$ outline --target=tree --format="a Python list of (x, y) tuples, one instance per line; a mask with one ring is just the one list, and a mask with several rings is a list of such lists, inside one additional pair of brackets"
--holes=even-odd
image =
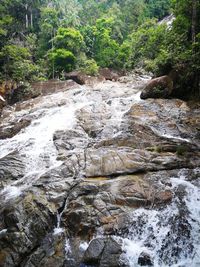
[(58, 75), (62, 73), (63, 72), (68, 72), (74, 69), (76, 61), (76, 59), (73, 53), (65, 49), (60, 48), (62, 49), (56, 49), (53, 51), (49, 52), (48, 56), (51, 63), (52, 61), (55, 67), (55, 71), (56, 71)]
[(22, 47), (15, 45), (7, 45), (5, 46), (4, 46), (0, 53), (0, 61), (3, 67), (3, 69), (2, 69), (5, 74), (5, 79), (7, 80), (12, 79), (18, 83), (24, 81), (29, 81), (33, 80), (35, 75), (37, 75), (37, 66), (32, 63), (30, 53), (27, 48)]
[(67, 27), (76, 27), (80, 26), (81, 23), (79, 14), (81, 10), (81, 6), (78, 0), (54, 0), (54, 5), (57, 10), (58, 10), (60, 19), (60, 26)]
[(74, 54), (78, 54), (83, 46), (83, 37), (79, 31), (72, 28), (68, 28), (60, 27), (57, 32), (57, 34), (54, 39), (55, 47), (58, 48), (62, 48), (70, 51), (74, 53)]

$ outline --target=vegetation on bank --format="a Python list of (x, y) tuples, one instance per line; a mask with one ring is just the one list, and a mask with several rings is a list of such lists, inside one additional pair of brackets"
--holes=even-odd
[[(18, 83), (22, 82), (48, 79), (57, 77), (62, 78), (65, 72), (79, 69), (90, 75), (97, 75), (99, 67), (106, 67), (123, 70), (129, 70), (139, 66), (153, 72), (156, 76), (169, 73), (173, 68), (179, 75), (178, 86), (186, 92), (199, 93), (200, 82), (200, 0), (107, 0), (103, 1), (91, 0), (0, 0), (0, 81), (12, 80)], [(157, 22), (173, 12), (176, 18), (171, 26)]]

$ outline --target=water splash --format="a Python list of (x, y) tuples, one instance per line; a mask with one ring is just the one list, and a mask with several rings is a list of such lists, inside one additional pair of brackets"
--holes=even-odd
[(189, 266), (196, 267), (200, 266), (200, 241), (199, 237), (200, 221), (200, 181), (191, 182), (186, 180), (183, 172), (179, 172), (179, 177), (175, 177), (171, 179), (172, 187), (174, 191), (181, 190), (181, 197), (175, 197), (173, 202), (165, 208), (158, 210), (150, 210), (141, 208), (135, 211), (132, 215), (132, 219), (133, 223), (129, 230), (129, 234), (124, 239), (124, 249), (126, 252), (126, 258), (130, 266), (131, 267), (136, 267), (140, 266), (138, 263), (138, 258), (142, 253), (146, 253), (150, 257), (154, 267), (176, 267), (184, 267)]
[(19, 197), (22, 193), (21, 189), (19, 187), (13, 186), (8, 186), (1, 191), (1, 196), (2, 194), (5, 198), (5, 200), (11, 199)]
[(53, 234), (56, 235), (58, 235), (64, 232), (64, 228), (61, 227), (61, 221), (62, 213), (57, 213), (57, 225), (54, 229), (54, 230)]
[[(40, 102), (35, 105), (33, 109), (24, 110), (16, 113), (14, 116), (12, 113), (12, 117), (19, 118), (23, 117), (29, 113), (33, 119), (30, 125), (12, 138), (3, 140), (0, 140), (1, 151), (0, 152), (0, 159), (14, 152), (19, 159), (24, 163), (25, 169), (25, 175), (20, 179), (5, 187), (1, 193), (6, 196), (6, 199), (19, 196), (23, 190), (28, 189), (34, 181), (38, 180), (44, 173), (61, 165), (61, 161), (57, 160), (57, 151), (53, 141), (53, 135), (58, 130), (64, 130), (73, 129), (76, 124), (76, 111), (87, 105), (91, 104), (85, 96), (84, 87), (80, 94), (78, 94), (74, 97), (73, 92), (58, 93), (50, 96), (46, 100), (42, 98)], [(58, 105), (67, 96), (72, 99), (63, 105)]]

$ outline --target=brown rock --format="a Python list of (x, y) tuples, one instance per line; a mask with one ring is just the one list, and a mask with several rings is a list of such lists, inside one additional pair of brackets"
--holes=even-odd
[(173, 90), (173, 81), (170, 77), (166, 75), (167, 76), (163, 76), (150, 80), (144, 88), (141, 94), (141, 99), (154, 98), (168, 98), (171, 94)]
[(105, 78), (107, 80), (113, 81), (117, 81), (119, 78), (119, 74), (115, 71), (112, 70), (108, 68), (103, 68), (99, 70), (99, 74)]
[(39, 82), (35, 82), (31, 84), (31, 87), (33, 91), (37, 90), (42, 95), (46, 95), (51, 94), (55, 92), (63, 91), (67, 89), (70, 89), (76, 86), (77, 88), (77, 84), (73, 81), (72, 80), (62, 81), (56, 79), (52, 80)]
[(66, 79), (70, 79), (81, 85), (87, 84), (86, 83), (87, 78), (88, 80), (88, 76), (85, 74), (79, 71), (72, 71), (74, 72), (67, 73), (65, 76)]

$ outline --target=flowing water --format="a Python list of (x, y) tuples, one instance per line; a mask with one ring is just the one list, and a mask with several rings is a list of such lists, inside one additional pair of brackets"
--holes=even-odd
[[(74, 129), (76, 122), (76, 117), (75, 115), (76, 111), (87, 105), (91, 104), (84, 95), (84, 89), (80, 96), (72, 98), (76, 91), (67, 93), (58, 93), (41, 99), (34, 109), (25, 110), (12, 114), (14, 120), (19, 120), (27, 116), (32, 118), (31, 125), (12, 138), (4, 140), (0, 140), (0, 145), (1, 149), (0, 154), (0, 159), (12, 153), (17, 153), (18, 157), (22, 160), (25, 166), (25, 176), (3, 189), (2, 194), (4, 192), (6, 199), (20, 195), (20, 192), (27, 188), (44, 173), (51, 169), (55, 168), (62, 164), (62, 162), (57, 160), (57, 151), (53, 142), (53, 134), (58, 130)], [(70, 99), (66, 104), (62, 104), (62, 99)]]
[[(83, 87), (42, 97), (33, 105), (19, 111), (12, 111), (3, 121), (4, 126), (9, 128), (9, 123), (24, 118), (30, 118), (32, 123), (15, 136), (9, 139), (4, 140), (0, 140), (0, 159), (5, 157), (11, 153), (16, 153), (23, 163), (25, 167), (24, 171), (25, 175), (19, 179), (8, 184), (0, 193), (4, 197), (5, 201), (15, 198), (30, 187), (35, 180), (40, 179), (41, 175), (50, 170), (60, 166), (63, 163), (57, 159), (58, 154), (53, 141), (53, 136), (56, 131), (61, 130), (68, 130), (78, 128), (76, 115), (82, 108), (86, 108), (91, 114), (95, 109), (101, 114), (105, 106), (110, 115), (101, 133), (102, 138), (117, 136), (120, 132), (120, 127), (123, 115), (127, 112), (132, 105), (140, 101), (138, 90), (126, 88), (119, 84), (115, 84), (107, 82), (107, 84), (101, 84), (96, 88), (91, 88)], [(149, 209), (139, 208), (131, 214), (133, 223), (134, 224), (130, 225), (129, 232), (123, 239), (123, 246), (127, 263), (130, 267), (134, 267), (138, 266), (138, 258), (141, 253), (147, 253), (151, 258), (155, 267), (196, 267), (200, 266), (200, 180), (190, 181), (189, 173), (180, 170), (178, 177), (172, 177), (171, 180), (173, 191), (182, 190), (182, 198), (178, 197), (174, 197), (172, 203), (166, 207), (155, 209)], [(155, 128), (159, 135), (171, 139), (175, 138), (189, 143), (189, 141), (171, 133), (165, 134), (160, 128)], [(57, 215), (57, 225), (53, 234), (60, 234), (63, 230), (60, 226), (61, 214)], [(87, 244), (83, 243), (80, 249), (86, 250)], [(68, 241), (66, 243), (66, 251), (70, 250)], [(195, 169), (199, 176), (200, 169)], [(186, 230), (189, 226), (190, 231)]]
[[(126, 256), (131, 267), (138, 267), (138, 259), (141, 253), (145, 253), (151, 257), (153, 266), (158, 267), (167, 267), (171, 266), (176, 267), (184, 267), (189, 266), (196, 267), (200, 266), (200, 179), (197, 180), (193, 183), (187, 180), (189, 178), (186, 169), (179, 172), (178, 177), (171, 178), (171, 181), (174, 192), (178, 190), (182, 193), (182, 197), (175, 197), (172, 203), (165, 208), (156, 210), (146, 209), (141, 208), (133, 213), (132, 218), (134, 222), (132, 226), (130, 227), (128, 236), (123, 240)], [(200, 169), (196, 169), (196, 173), (200, 177)]]

